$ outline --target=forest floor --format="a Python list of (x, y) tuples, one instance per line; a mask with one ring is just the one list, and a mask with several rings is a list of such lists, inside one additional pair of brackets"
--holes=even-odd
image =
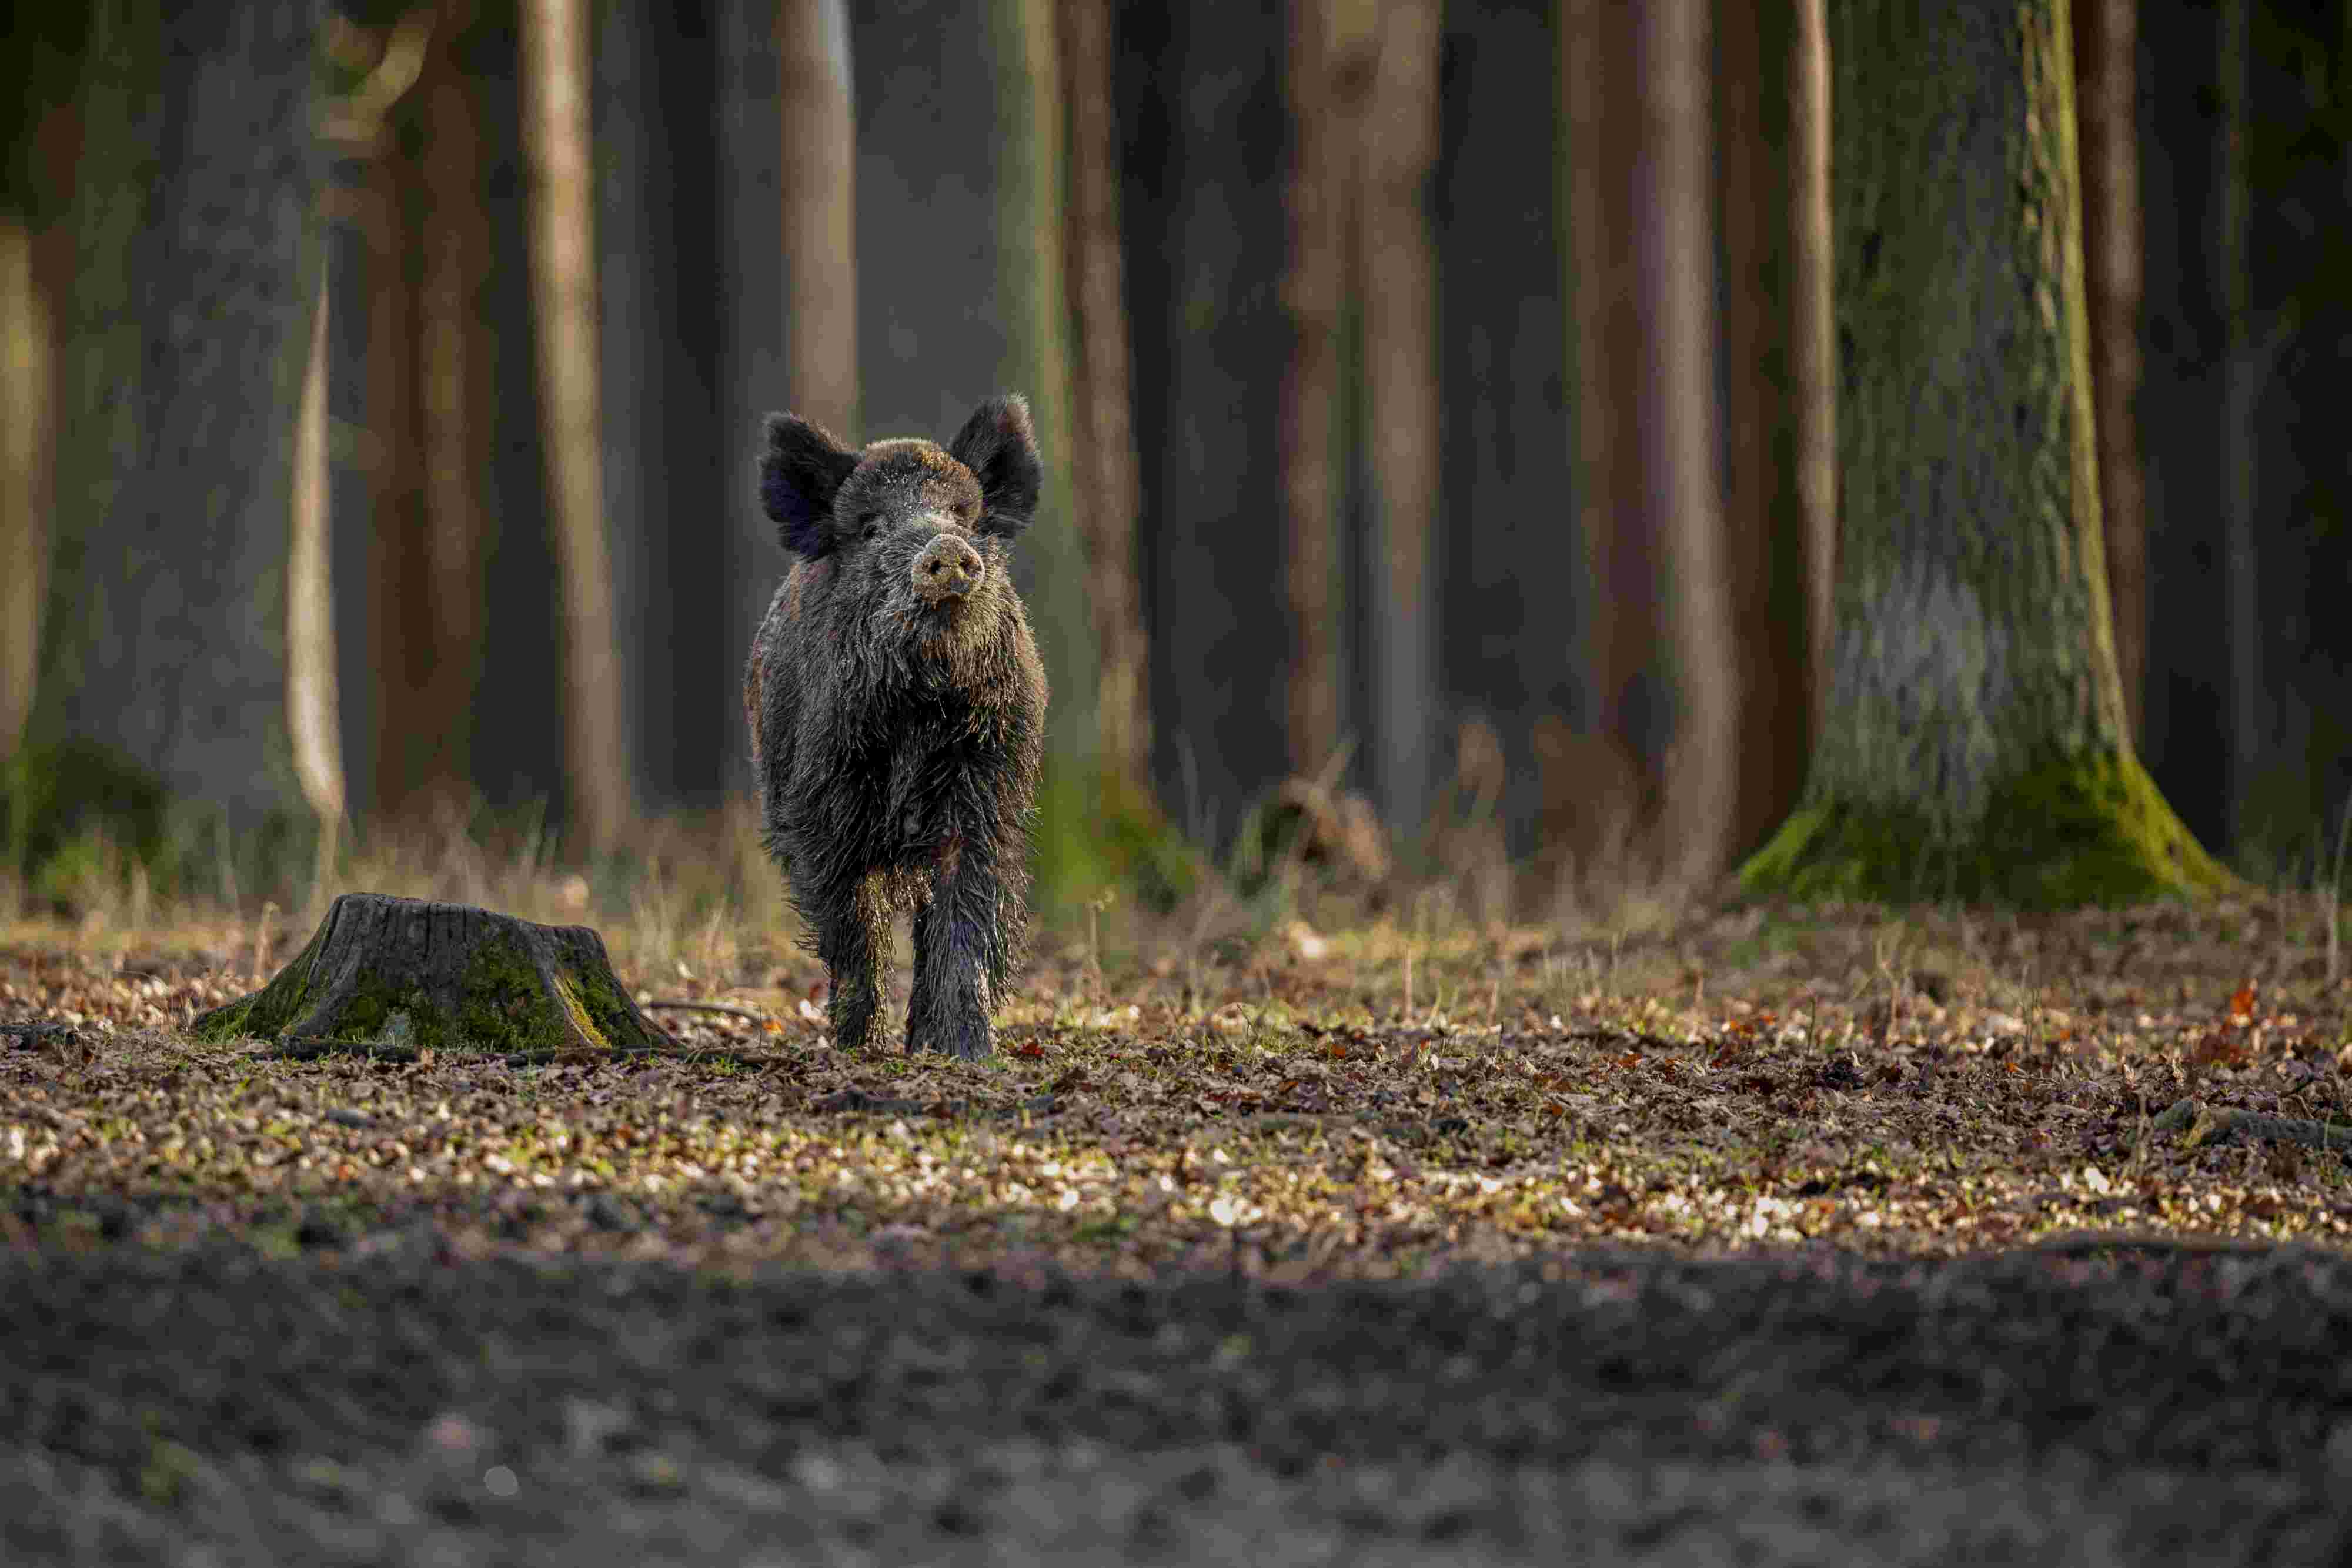
[(1000, 1056), (982, 1065), (835, 1051), (823, 1040), (822, 972), (784, 942), (614, 928), (614, 962), (679, 1048), (635, 1061), (286, 1059), (179, 1032), (194, 1011), (255, 988), (310, 929), (281, 918), (113, 930), (0, 925), (0, 1556), (10, 1562), (741, 1561), (1737, 1561), (2326, 1562), (2352, 1531), (2352, 1176), (2340, 1155), (2277, 1142), (2199, 1145), (2157, 1121), (2179, 1099), (2298, 1118), (2351, 1122), (2352, 988), (2325, 908), (2307, 894), (2064, 916), (1718, 908), (1529, 931), (1220, 920), (1048, 942), (1000, 1016)]

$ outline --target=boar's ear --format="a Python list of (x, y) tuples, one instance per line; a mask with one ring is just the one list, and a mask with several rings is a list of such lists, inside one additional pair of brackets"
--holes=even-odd
[(780, 538), (786, 549), (813, 560), (827, 553), (835, 542), (830, 524), (836, 492), (859, 461), (821, 427), (793, 414), (771, 414), (765, 423), (765, 444), (760, 464), (761, 501), (767, 516), (779, 526)]
[(1028, 404), (1020, 395), (1005, 395), (983, 401), (952, 440), (947, 452), (974, 475), (982, 491), (985, 511), (977, 531), (1010, 537), (1027, 526), (1034, 516), (1042, 486), (1043, 472)]

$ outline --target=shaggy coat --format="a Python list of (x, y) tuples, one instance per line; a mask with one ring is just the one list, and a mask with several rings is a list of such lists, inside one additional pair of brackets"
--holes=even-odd
[(881, 1006), (892, 915), (911, 914), (916, 961), (906, 1046), (979, 1058), (992, 1049), (991, 1009), (1018, 956), (1025, 921), (1030, 820), (1039, 769), (1047, 684), (1023, 605), (1006, 570), (1010, 543), (1033, 517), (1043, 475), (1025, 402), (1007, 396), (984, 402), (944, 450), (927, 440), (882, 440), (853, 454), (809, 421), (771, 415), (760, 472), (763, 507), (794, 560), (756, 636), (746, 674), (745, 706), (767, 846), (781, 864), (831, 979), (832, 1033), (840, 1048), (865, 1046)]

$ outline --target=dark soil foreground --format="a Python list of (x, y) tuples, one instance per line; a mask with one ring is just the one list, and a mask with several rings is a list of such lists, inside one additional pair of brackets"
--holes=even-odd
[(457, 1260), (420, 1230), (338, 1250), (270, 1257), (225, 1240), (165, 1250), (104, 1239), (0, 1260), (0, 1561), (118, 1563), (1034, 1562), (2335, 1563), (2352, 1521), (2352, 1260), (2318, 1252), (2028, 1253), (1960, 1262), (1871, 1261), (1834, 1252), (1725, 1261), (1588, 1252), (1537, 1267), (1454, 1270), (1433, 1283), (1270, 1288), (1236, 1275), (1169, 1278), (1149, 1287), (998, 1272), (697, 1274), (667, 1263)]

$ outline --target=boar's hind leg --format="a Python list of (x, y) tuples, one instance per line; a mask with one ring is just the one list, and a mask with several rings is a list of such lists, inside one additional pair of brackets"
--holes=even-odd
[(908, 1051), (932, 1049), (967, 1059), (984, 1057), (992, 1051), (992, 975), (1003, 973), (1003, 940), (995, 872), (982, 856), (961, 845), (943, 856), (928, 900), (918, 909), (913, 923), (915, 973), (908, 1022)]
[(877, 876), (863, 877), (848, 895), (831, 902), (819, 930), (819, 955), (828, 967), (830, 985), (830, 1019), (836, 1047), (848, 1051), (865, 1047), (880, 1008), (889, 938), (888, 910)]

